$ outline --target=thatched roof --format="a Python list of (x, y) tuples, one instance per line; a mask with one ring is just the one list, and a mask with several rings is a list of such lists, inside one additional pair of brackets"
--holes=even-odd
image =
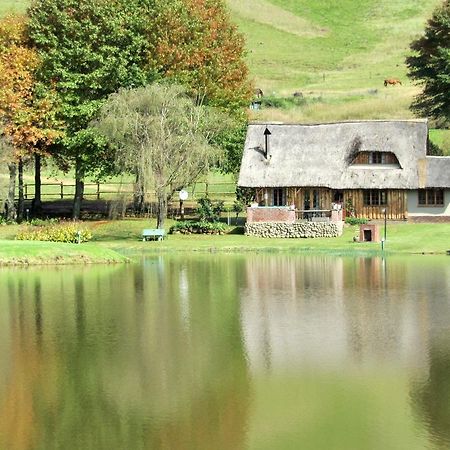
[(418, 186), (421, 187), (430, 187), (441, 188), (450, 187), (450, 157), (436, 156), (426, 156), (426, 182), (425, 186)]
[[(450, 172), (444, 173), (435, 159), (426, 157), (427, 133), (427, 122), (423, 120), (406, 120), (402, 121), (368, 121), (305, 125), (277, 124), (249, 124), (238, 184), (244, 187), (327, 187), (337, 189), (383, 188), (398, 189), (414, 189), (425, 183), (427, 187), (434, 186), (433, 177), (438, 177), (443, 186), (450, 186)], [(391, 152), (395, 154), (401, 167), (376, 165), (366, 166), (350, 165), (356, 153), (366, 151)], [(271, 134), (268, 138), (267, 159), (264, 154), (265, 146), (264, 132), (267, 126)], [(445, 159), (446, 168), (450, 159)]]

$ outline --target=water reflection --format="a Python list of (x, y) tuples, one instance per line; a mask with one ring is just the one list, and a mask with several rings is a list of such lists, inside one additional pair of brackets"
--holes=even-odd
[(429, 323), (425, 293), (433, 295), (450, 276), (449, 264), (440, 266), (439, 273), (433, 272), (433, 279), (423, 280), (417, 277), (415, 266), (379, 258), (335, 259), (261, 256), (257, 258), (249, 258), (246, 263), (247, 284), (243, 288), (241, 294), (241, 307), (246, 346), (252, 368), (256, 370), (262, 367), (287, 367), (296, 370), (296, 366), (306, 364), (332, 367), (340, 364), (371, 365), (387, 362), (420, 368), (426, 364), (427, 330)]
[[(0, 430), (1, 448), (14, 449), (82, 448), (87, 449), (193, 448), (210, 449), (213, 442), (219, 448), (245, 448), (245, 432), (248, 408), (249, 388), (239, 323), (238, 298), (234, 287), (240, 268), (216, 262), (189, 261), (185, 263), (157, 258), (125, 268), (59, 270), (40, 273), (36, 271), (1, 273), (0, 280), (10, 286), (7, 298), (2, 300), (2, 307), (9, 310), (9, 320), (0, 337), (7, 339), (8, 364), (2, 364)], [(218, 282), (225, 272), (231, 286), (217, 291)], [(185, 290), (178, 289), (180, 277), (185, 279)], [(189, 315), (184, 311), (189, 304)]]
[(337, 258), (278, 255), (186, 255), (181, 256), (155, 256), (124, 267), (93, 267), (14, 270), (0, 270), (0, 449), (215, 449), (332, 448), (339, 449), (442, 448), (449, 445), (450, 385), (447, 381), (450, 365), (450, 258)]

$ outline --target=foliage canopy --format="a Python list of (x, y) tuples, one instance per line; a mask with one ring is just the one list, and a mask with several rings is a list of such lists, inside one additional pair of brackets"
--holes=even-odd
[(244, 60), (245, 47), (243, 37), (232, 23), (223, 0), (154, 0), (154, 18), (149, 29), (150, 59), (158, 73), (188, 87), (204, 103), (225, 108), (230, 111), (248, 106), (252, 95), (252, 87), (248, 77), (248, 69)]
[(423, 85), (423, 90), (416, 98), (411, 108), (418, 113), (423, 114), (435, 120), (442, 125), (450, 123), (450, 78), (450, 0), (446, 0), (441, 6), (437, 8), (426, 26), (424, 35), (412, 42), (410, 46), (415, 53), (408, 57), (406, 61), (409, 71), (408, 76)]
[(24, 154), (43, 151), (61, 135), (58, 129), (63, 125), (55, 118), (55, 106), (51, 89), (45, 89), (37, 82), (35, 74), (40, 65), (40, 59), (27, 35), (27, 22), (25, 17), (19, 16), (9, 16), (0, 21), (0, 80), (0, 115), (1, 133), (11, 144), (15, 150), (16, 156), (23, 156)]
[(154, 190), (158, 199), (157, 212), (157, 226), (162, 228), (166, 214), (167, 203), (176, 191), (192, 183), (213, 164), (217, 161), (220, 152), (210, 144), (215, 136), (228, 124), (224, 116), (211, 108), (196, 104), (187, 94), (186, 89), (181, 86), (157, 83), (136, 89), (123, 89), (111, 96), (102, 108), (100, 119), (95, 124), (96, 128), (107, 137), (110, 142), (117, 150), (115, 159), (121, 169), (136, 174), (143, 186), (145, 191)]

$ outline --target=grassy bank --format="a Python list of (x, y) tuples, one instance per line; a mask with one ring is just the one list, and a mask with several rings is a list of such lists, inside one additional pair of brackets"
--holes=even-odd
[(0, 242), (0, 266), (5, 265), (22, 266), (26, 265), (79, 264), (97, 264), (120, 263), (127, 261), (126, 257), (112, 249), (92, 243), (85, 243), (80, 245), (50, 242), (28, 241), (18, 241), (1, 239)]
[[(167, 239), (161, 242), (142, 242), (140, 236), (143, 228), (155, 227), (154, 221), (135, 219), (87, 223), (93, 233), (93, 242), (78, 245), (47, 242), (14, 241), (14, 237), (19, 228), (17, 225), (0, 227), (0, 265), (100, 263), (122, 262), (127, 260), (127, 256), (158, 252), (281, 252), (324, 253), (339, 255), (375, 255), (381, 252), (380, 243), (361, 243), (352, 241), (358, 233), (358, 226), (346, 226), (343, 235), (337, 238), (299, 239), (266, 239), (246, 236), (242, 234), (242, 227), (228, 226), (228, 233), (222, 236), (200, 235), (169, 235)], [(388, 223), (386, 250), (386, 254), (445, 254), (450, 248), (450, 224), (426, 224)], [(172, 222), (167, 221), (167, 230)]]

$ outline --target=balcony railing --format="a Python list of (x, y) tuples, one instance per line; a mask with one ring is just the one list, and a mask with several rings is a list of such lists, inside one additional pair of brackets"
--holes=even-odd
[(299, 221), (331, 221), (331, 216), (332, 210), (315, 210), (317, 209), (302, 210), (296, 209), (296, 220)]

